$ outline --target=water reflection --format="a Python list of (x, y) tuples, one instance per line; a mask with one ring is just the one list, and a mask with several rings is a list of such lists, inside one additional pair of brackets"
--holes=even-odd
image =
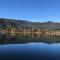
[(51, 43), (55, 43), (60, 42), (60, 36), (56, 36), (48, 35), (34, 34), (0, 34), (0, 44), (2, 44), (7, 43), (5, 44), (14, 43), (23, 43), (36, 42), (42, 42)]
[[(5, 59), (9, 60), (16, 60), (14, 59), (18, 60), (60, 60), (60, 44), (53, 44), (39, 43), (29, 43), (27, 44), (11, 44), (7, 45), (9, 44), (5, 45), (0, 45), (0, 60), (4, 60), (2, 59), (7, 60)], [(8, 59), (8, 58), (9, 58), (10, 59)], [(13, 58), (13, 59), (12, 59), (12, 58)]]

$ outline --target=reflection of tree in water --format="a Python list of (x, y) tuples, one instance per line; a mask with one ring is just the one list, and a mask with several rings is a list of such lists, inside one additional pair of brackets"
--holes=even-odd
[(53, 43), (60, 42), (60, 36), (45, 35), (35, 34), (0, 34), (0, 44), (4, 44), (15, 43), (23, 43), (36, 42), (42, 42)]

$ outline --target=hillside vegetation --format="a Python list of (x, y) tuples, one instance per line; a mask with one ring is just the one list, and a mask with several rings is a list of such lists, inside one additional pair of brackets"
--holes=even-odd
[(60, 23), (53, 22), (49, 21), (50, 22), (46, 22), (40, 23), (42, 22), (33, 22), (22, 20), (9, 19), (4, 18), (0, 18), (0, 29), (5, 29), (18, 28), (16, 29), (24, 28), (22, 29), (27, 28), (28, 28), (41, 29), (41, 28), (44, 29), (52, 30), (53, 28), (53, 30), (56, 29), (60, 29)]

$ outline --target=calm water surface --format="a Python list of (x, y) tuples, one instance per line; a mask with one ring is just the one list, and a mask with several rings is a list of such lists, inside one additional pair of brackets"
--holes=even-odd
[(25, 44), (12, 44), (4, 45), (0, 45), (0, 59), (15, 59), (19, 60), (17, 59), (26, 60), (34, 60), (32, 59), (37, 60), (41, 60), (39, 59), (44, 60), (51, 60), (49, 59), (54, 60), (58, 60), (56, 59), (60, 60), (60, 43), (54, 44), (38, 43), (29, 43)]
[(39, 35), (35, 35), (37, 34), (32, 35), (28, 34), (30, 35), (19, 35), (21, 34), (17, 35), (13, 34), (15, 35), (0, 35), (0, 60), (4, 60), (2, 59), (7, 60), (60, 60), (60, 43), (56, 43), (59, 42), (60, 42), (60, 36), (53, 36), (43, 35), (45, 36)]

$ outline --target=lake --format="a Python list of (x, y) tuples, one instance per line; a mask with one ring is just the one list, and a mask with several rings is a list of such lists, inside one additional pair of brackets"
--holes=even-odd
[(58, 43), (59, 41), (59, 36), (52, 36), (54, 37), (51, 36), (47, 37), (49, 36), (44, 37), (43, 35), (43, 38), (40, 34), (39, 36), (37, 35), (26, 35), (28, 36), (24, 35), (20, 35), (22, 34), (16, 35), (11, 35), (7, 34), (9, 35), (0, 35), (0, 40), (1, 44), (0, 45), (0, 60), (4, 60), (2, 59), (7, 60), (60, 60), (60, 43)]

